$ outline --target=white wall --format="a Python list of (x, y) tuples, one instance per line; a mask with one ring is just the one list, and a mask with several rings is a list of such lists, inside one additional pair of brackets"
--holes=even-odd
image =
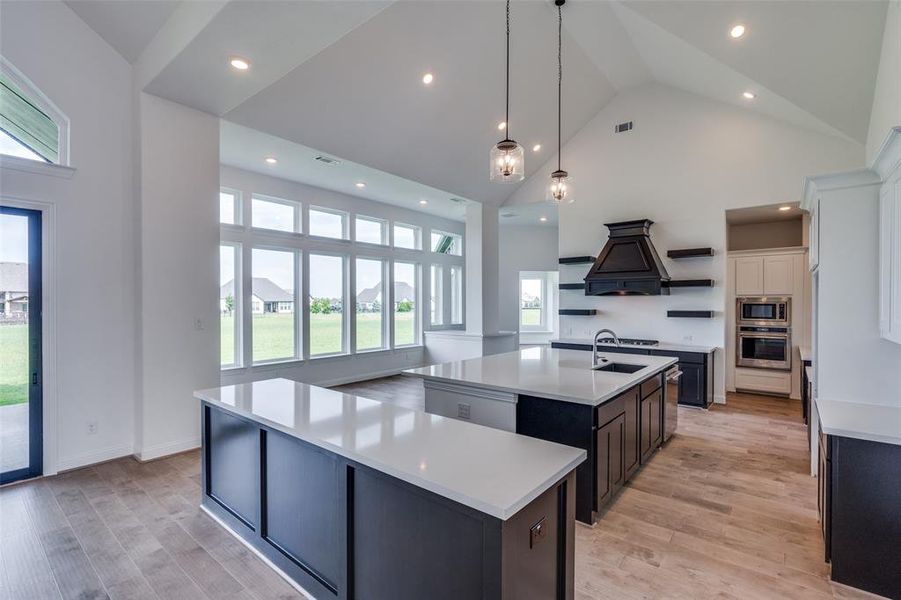
[[(499, 275), (498, 279), (500, 307), (500, 329), (508, 331), (519, 331), (519, 272), (524, 271), (556, 271), (558, 266), (558, 231), (556, 226), (551, 224), (541, 226), (519, 225), (501, 225), (500, 230)], [(552, 320), (556, 324), (556, 313)]]
[(219, 180), (219, 118), (141, 92), (139, 97), (140, 117), (140, 272), (141, 322), (140, 341), (141, 393), (137, 406), (136, 453), (143, 460), (199, 446), (199, 405), (192, 395), (194, 390), (219, 385), (219, 301), (218, 297), (219, 248), (218, 202)]
[[(563, 148), (563, 165), (576, 179), (578, 196), (575, 203), (560, 208), (559, 256), (597, 255), (609, 235), (603, 223), (642, 218), (652, 219), (651, 236), (672, 278), (714, 278), (718, 284), (713, 288), (674, 290), (671, 296), (641, 297), (607, 297), (561, 296), (561, 307), (599, 308), (598, 317), (560, 317), (562, 337), (586, 338), (599, 327), (610, 327), (623, 336), (724, 347), (725, 209), (798, 201), (804, 175), (854, 168), (863, 165), (864, 149), (860, 144), (811, 132), (769, 117), (653, 83), (619, 94)], [(518, 189), (509, 203), (541, 202), (549, 164)], [(664, 257), (667, 249), (713, 246), (714, 258), (674, 261)], [(717, 312), (714, 319), (667, 319), (667, 309), (711, 309)], [(561, 267), (560, 282), (573, 281), (585, 275), (586, 265)], [(717, 351), (716, 395), (724, 395), (723, 351)], [(615, 123), (633, 120), (636, 127), (628, 133), (613, 134)]]
[[(465, 227), (463, 223), (362, 198), (227, 166), (220, 166), (221, 186), (241, 191), (246, 200), (253, 192), (301, 202), (305, 205), (319, 205), (349, 212), (418, 226), (422, 228), (424, 251), (411, 253), (404, 258), (421, 264), (422, 295), (420, 299), (421, 321), (427, 329), (428, 310), (429, 266), (432, 262), (446, 264), (462, 264), (459, 257), (432, 254), (428, 251), (430, 230), (433, 228), (452, 233), (464, 234)], [(424, 365), (426, 355), (421, 347), (355, 354), (351, 356), (318, 358), (307, 361), (224, 371), (221, 377), (222, 385), (275, 377), (282, 377), (312, 383), (331, 385), (399, 372), (404, 369)], [(322, 244), (342, 245), (342, 242), (326, 242)], [(338, 250), (350, 251), (349, 247)]]
[(870, 164), (888, 135), (891, 128), (901, 125), (901, 0), (892, 0), (889, 4), (883, 37), (881, 57), (878, 74), (866, 146), (866, 161)]
[[(5, 169), (0, 172), (2, 201), (31, 200), (54, 210), (50, 260), (53, 264), (51, 321), (55, 324), (44, 352), (57, 358), (55, 372), (45, 372), (45, 401), (45, 472), (70, 468), (131, 453), (133, 402), (135, 386), (135, 261), (132, 179), (132, 115), (130, 66), (62, 2), (3, 2), (0, 6), (0, 53), (20, 70), (71, 120), (70, 163), (77, 170), (71, 180)], [(88, 435), (87, 422), (97, 421), (97, 433)], [(36, 40), (40, 40), (41, 51), (35, 51)]]

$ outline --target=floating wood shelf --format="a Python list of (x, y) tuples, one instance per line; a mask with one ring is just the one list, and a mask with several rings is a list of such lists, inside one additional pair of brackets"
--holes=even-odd
[(597, 309), (559, 309), (558, 312), (559, 315), (568, 316), (592, 316), (597, 314)]
[(713, 311), (701, 310), (671, 310), (667, 312), (667, 317), (672, 318), (713, 318)]
[(595, 261), (595, 257), (589, 256), (579, 256), (575, 257), (567, 257), (559, 258), (558, 263), (561, 264), (577, 264), (592, 263)]
[(557, 287), (561, 290), (585, 290), (585, 283), (562, 283)]
[(664, 283), (665, 286), (671, 288), (700, 287), (714, 287), (714, 280), (710, 279), (696, 279), (694, 280), (672, 280)]
[(713, 249), (708, 247), (709, 248), (697, 248), (673, 250), (669, 250), (667, 253), (667, 257), (674, 259), (697, 257), (708, 257), (714, 255)]

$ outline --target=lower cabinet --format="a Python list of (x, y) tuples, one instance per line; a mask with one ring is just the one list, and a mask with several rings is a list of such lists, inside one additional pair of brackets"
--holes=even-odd
[(640, 429), (639, 438), (641, 443), (640, 450), (640, 460), (642, 464), (646, 463), (650, 456), (662, 444), (662, 410), (663, 406), (662, 389), (657, 389), (649, 395), (641, 400), (640, 417)]
[(662, 375), (658, 373), (638, 383), (618, 396), (596, 406), (519, 394), (516, 406), (516, 432), (586, 450), (589, 459), (576, 468), (576, 519), (584, 523), (593, 524), (602, 510), (616, 497), (617, 493), (652, 455), (663, 442), (663, 398)]
[(623, 413), (598, 429), (596, 437), (596, 448), (597, 506), (598, 510), (612, 498), (625, 482), (624, 448), (625, 434), (625, 414)]
[(829, 437), (821, 431), (819, 436), (818, 453), (818, 512), (825, 549), (825, 561), (830, 561), (831, 543), (831, 524), (830, 511), (831, 505), (831, 459), (829, 451)]
[(634, 388), (623, 394), (624, 406), (624, 448), (623, 452), (625, 477), (627, 482), (640, 466), (639, 430), (640, 408), (640, 396), (638, 388)]

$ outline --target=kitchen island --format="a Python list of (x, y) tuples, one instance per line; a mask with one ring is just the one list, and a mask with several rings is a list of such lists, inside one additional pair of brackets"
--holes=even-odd
[(194, 392), (201, 401), (202, 443), (202, 508), (314, 598), (433, 599), (483, 598), (500, 600), (574, 598), (574, 470), (586, 457), (582, 450), (283, 379), (273, 379)]
[(513, 352), (407, 370), (404, 374), (424, 379), (426, 411), (584, 449), (589, 458), (577, 468), (576, 519), (591, 524), (619, 490), (664, 441), (667, 413), (665, 409), (663, 372), (678, 362), (678, 357), (620, 354), (600, 355), (602, 370), (592, 369), (590, 353), (541, 347), (532, 347)]

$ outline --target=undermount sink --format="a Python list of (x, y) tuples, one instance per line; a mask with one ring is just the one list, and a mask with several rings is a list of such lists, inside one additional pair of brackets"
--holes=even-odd
[(638, 365), (625, 363), (607, 362), (594, 367), (594, 370), (629, 374), (634, 373), (642, 369), (646, 368), (647, 365)]

